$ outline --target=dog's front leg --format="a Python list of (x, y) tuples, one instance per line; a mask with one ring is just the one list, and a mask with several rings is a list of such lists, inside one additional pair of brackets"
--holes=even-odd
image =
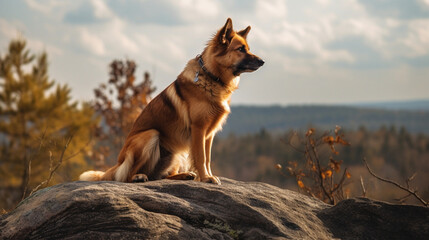
[(220, 183), (220, 181), (218, 177), (213, 175), (211, 169), (211, 152), (212, 144), (214, 136), (214, 133), (205, 140), (205, 152), (206, 154), (205, 165), (207, 169), (208, 174), (213, 177), (216, 178), (217, 182)]
[(195, 126), (191, 126), (191, 158), (196, 169), (198, 173), (200, 180), (203, 182), (213, 183), (220, 184), (220, 181), (216, 178), (210, 175), (208, 171), (209, 166), (206, 166), (206, 157), (205, 144), (206, 146), (205, 131), (201, 127)]

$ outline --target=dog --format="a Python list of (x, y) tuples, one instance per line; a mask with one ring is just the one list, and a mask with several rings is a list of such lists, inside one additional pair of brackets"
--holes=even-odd
[(80, 175), (79, 180), (86, 181), (112, 180), (123, 182), (142, 182), (161, 179), (192, 180), (196, 179), (202, 182), (220, 184), (219, 178), (211, 173), (211, 149), (214, 136), (220, 130), (225, 122), (230, 111), (230, 103), (231, 95), (238, 87), (241, 73), (255, 71), (264, 64), (263, 60), (250, 52), (246, 39), (251, 27), (235, 32), (233, 28), (232, 20), (228, 18), (225, 24), (208, 43), (202, 53), (189, 61), (176, 80), (151, 101), (143, 110), (134, 123), (130, 132), (118, 157), (118, 163), (105, 172), (97, 171), (87, 171)]

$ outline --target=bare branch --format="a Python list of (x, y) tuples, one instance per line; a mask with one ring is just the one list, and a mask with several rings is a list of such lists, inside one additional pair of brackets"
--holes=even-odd
[[(43, 141), (44, 141), (46, 135), (47, 127), (46, 127), (40, 139), (40, 143), (38, 148), (37, 153), (33, 154), (33, 155), (29, 160), (27, 164), (28, 164), (27, 168), (28, 170), (28, 176), (32, 175), (31, 174), (31, 168), (32, 160), (39, 154), (41, 149), (43, 145)], [(28, 179), (27, 183), (26, 181), (25, 187), (23, 192), (21, 201), (25, 199), (27, 190), (28, 188), (29, 180), (29, 176)], [(31, 194), (33, 191), (29, 194), (31, 195)]]
[(82, 148), (77, 151), (73, 153), (64, 160), (67, 161), (71, 159), (79, 154), (84, 152), (85, 148), (90, 144), (93, 139), (92, 140), (92, 136), (91, 135), (88, 141)]
[(366, 191), (363, 180), (362, 176), (360, 176), (360, 180), (362, 191), (362, 197), (366, 197)]
[(347, 168), (345, 168), (344, 172), (340, 181), (337, 185), (331, 192), (332, 193), (333, 193), (339, 189), (343, 184), (346, 178), (347, 172)]
[(281, 168), (277, 168), (278, 172), (283, 176), (287, 178), (290, 177), (284, 173)]
[(393, 199), (395, 200), (402, 204), (410, 197), (413, 195), (410, 193), (409, 193), (403, 197), (397, 199)]
[(51, 171), (46, 184), (48, 185), (54, 173), (59, 167), (62, 163), (62, 162), (64, 155), (65, 152), (67, 148), (73, 137), (73, 135), (69, 137), (65, 145), (64, 144), (63, 152), (62, 150), (61, 155), (58, 162), (55, 166)]
[[(333, 197), (329, 194), (324, 185), (324, 179), (322, 175), (322, 171), (321, 168), (318, 154), (315, 146), (313, 145), (312, 144), (311, 149), (312, 151), (316, 160), (316, 164), (318, 172), (318, 174), (320, 181), (320, 187), (322, 188), (323, 192), (328, 199), (329, 199), (331, 204), (334, 204), (335, 202)], [(337, 185), (340, 186), (340, 185), (341, 184)]]
[(289, 146), (294, 150), (297, 152), (302, 153), (303, 153), (304, 155), (305, 151), (300, 149), (299, 148), (294, 146), (292, 143), (292, 138), (297, 135), (295, 131), (289, 138), (288, 141), (286, 141), (283, 139), (281, 139), (282, 142)]
[(30, 194), (30, 196), (35, 192), (41, 187), (44, 185), (49, 185), (49, 183), (51, 180), (55, 172), (60, 166), (61, 165), (63, 160), (64, 154), (67, 148), (73, 137), (73, 135), (67, 139), (66, 143), (63, 148), (63, 150), (61, 153), (59, 160), (55, 166), (53, 166), (52, 155), (50, 152), (50, 173), (48, 178), (37, 186), (38, 187), (34, 188)]
[[(384, 182), (389, 183), (407, 192), (413, 196), (425, 206), (428, 207), (429, 205), (429, 204), (418, 195), (416, 190), (413, 190), (409, 188), (407, 188), (389, 179), (386, 179), (379, 176), (374, 173), (370, 168), (367, 163), (365, 158), (364, 157), (363, 161), (367, 169), (371, 175), (379, 180)], [(412, 180), (413, 177), (414, 179), (415, 174), (407, 180), (407, 184), (408, 186), (408, 182)]]
[(406, 180), (407, 188), (411, 188), (410, 187), (409, 183), (414, 179), (417, 174), (418, 173), (414, 173), (413, 175)]

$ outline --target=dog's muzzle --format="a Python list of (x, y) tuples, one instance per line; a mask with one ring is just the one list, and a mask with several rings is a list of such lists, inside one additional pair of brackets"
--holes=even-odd
[(256, 66), (257, 64), (258, 68), (264, 65), (265, 62), (260, 58), (258, 56), (256, 60)]
[(246, 58), (237, 65), (235, 70), (233, 74), (237, 76), (244, 72), (252, 72), (256, 70), (263, 65), (264, 65), (265, 62), (260, 58), (255, 55), (250, 55), (250, 56)]

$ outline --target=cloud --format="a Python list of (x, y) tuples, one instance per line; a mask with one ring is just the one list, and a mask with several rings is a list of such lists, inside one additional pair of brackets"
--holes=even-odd
[(50, 45), (38, 39), (27, 39), (28, 44), (28, 48), (37, 51), (42, 51), (47, 52), (51, 55), (49, 56), (58, 56), (63, 54), (64, 52), (63, 50), (53, 45)]
[(269, 0), (271, 1), (263, 0), (257, 0), (255, 8), (256, 12), (256, 16), (257, 16), (262, 20), (272, 20), (285, 19), (287, 15), (287, 11), (286, 2), (282, 0)]
[(17, 37), (18, 35), (19, 37), (19, 32), (14, 24), (12, 24), (9, 22), (5, 20), (0, 18), (0, 33), (6, 38), (12, 39)]
[(409, 51), (407, 55), (410, 57), (420, 57), (429, 54), (429, 19), (422, 20), (417, 20), (411, 21), (408, 25), (409, 31), (405, 39), (401, 41), (408, 47)]
[[(17, 1), (13, 1), (15, 6), (20, 8), (13, 11), (11, 11), (19, 17), (19, 19), (32, 19), (34, 22), (36, 16), (45, 20), (50, 19), (55, 22), (63, 18), (66, 13), (72, 9), (74, 9), (76, 5), (80, 3), (81, 0), (68, 1), (46, 0), (21, 0)], [(24, 13), (26, 15), (20, 15)]]
[(80, 38), (80, 43), (82, 48), (98, 56), (108, 55), (119, 51), (130, 52), (138, 52), (139, 48), (133, 39), (131, 39), (132, 31), (126, 27), (127, 24), (111, 10), (110, 6), (106, 5), (104, 1), (98, 0), (93, 0), (89, 2), (82, 2), (77, 9), (69, 12), (65, 15), (64, 20), (66, 22), (75, 24), (80, 26), (77, 31)]
[(29, 7), (37, 11), (41, 12), (45, 14), (48, 14), (52, 12), (54, 8), (62, 4), (57, 1), (53, 0), (44, 0), (40, 1), (34, 0), (25, 0), (25, 1)]
[(169, 4), (173, 5), (175, 10), (179, 13), (180, 18), (187, 22), (196, 21), (200, 19), (204, 19), (217, 17), (220, 11), (220, 7), (217, 1), (211, 0), (184, 0), (180, 1), (172, 0), (168, 0)]
[(64, 17), (64, 21), (68, 23), (77, 24), (81, 24), (81, 25), (85, 24), (100, 23), (105, 21), (115, 16), (114, 15), (107, 5), (103, 1), (99, 0), (92, 0), (83, 2), (75, 9), (66, 13)]
[(131, 34), (132, 30), (126, 28), (126, 23), (122, 21), (122, 20), (118, 18), (114, 18), (113, 20), (108, 23), (106, 23), (104, 29), (103, 27), (102, 35), (104, 39), (108, 39), (109, 46), (111, 49), (115, 49), (120, 48), (122, 51), (134, 53), (139, 51), (139, 47), (133, 39), (134, 34)]
[(120, 1), (114, 0), (102, 1), (100, 0), (93, 0), (89, 2), (80, 2), (79, 7), (69, 12), (65, 15), (64, 21), (71, 23), (78, 24), (99, 23), (106, 19), (116, 16), (125, 21), (135, 24), (152, 24), (168, 26), (178, 26), (197, 21), (212, 19), (219, 15), (219, 2), (212, 0), (184, 0), (180, 1), (170, 0), (145, 1), (137, 0)]
[(9, 22), (5, 20), (0, 18), (0, 36), (2, 36), (0, 42), (2, 46), (6, 46), (9, 44), (8, 40), (16, 39), (18, 38), (22, 38), (26, 40), (28, 45), (28, 48), (34, 51), (46, 51), (52, 54), (56, 55), (60, 55), (64, 52), (61, 49), (53, 45), (48, 44), (38, 39), (32, 37), (30, 38), (26, 37), (23, 33), (26, 29), (20, 22)]
[(326, 46), (336, 38), (334, 31), (335, 28), (331, 19), (327, 18), (326, 19), (322, 19), (317, 23), (292, 23), (285, 21), (278, 25), (275, 30), (271, 30), (268, 34), (267, 32), (263, 33), (258, 28), (255, 32), (260, 41), (264, 41), (264, 45), (271, 45), (278, 49), (284, 49), (285, 55), (292, 54), (296, 57), (312, 59), (316, 58), (317, 60), (330, 62), (333, 61), (340, 61), (353, 62), (354, 58), (347, 49), (331, 49)]
[[(332, 62), (346, 62), (357, 67), (368, 65), (361, 62), (370, 60), (390, 62), (411, 48), (414, 57), (420, 52), (425, 53), (424, 41), (416, 41), (416, 38), (424, 36), (423, 29), (417, 30), (417, 26), (409, 26), (402, 17), (415, 6), (425, 4), (426, 0), (414, 0), (406, 10), (401, 1), (393, 0), (392, 6), (378, 0), (349, 0), (333, 5), (332, 0), (314, 0), (307, 3), (302, 3), (291, 1), (271, 0), (233, 1), (193, 0), (175, 1), (171, 0), (149, 1), (132, 0), (128, 1), (117, 1), (111, 0), (105, 1), (93, 0), (89, 2), (80, 2), (79, 7), (66, 15), (65, 19), (70, 22), (83, 24), (96, 23), (98, 27), (91, 27), (91, 32), (103, 40), (105, 46), (104, 51), (108, 50), (114, 52), (116, 48), (125, 51), (141, 52), (143, 47), (146, 53), (150, 47), (150, 52), (161, 51), (166, 48), (156, 46), (164, 39), (174, 37), (176, 42), (186, 43), (185, 36), (192, 36), (192, 29), (204, 34), (204, 29), (209, 27), (216, 28), (213, 20), (227, 16), (233, 16), (234, 23), (249, 19), (254, 19), (243, 22), (253, 26), (251, 38), (256, 39), (256, 46), (271, 45), (265, 52), (271, 55), (274, 48), (283, 49), (284, 53), (309, 61)], [(177, 58), (181, 58), (187, 55), (184, 51), (170, 49), (172, 54)], [(376, 11), (390, 17), (382, 19), (375, 13)], [(406, 36), (399, 36), (399, 31), (406, 32)], [(95, 52), (101, 53), (103, 48), (99, 47)], [(154, 30), (151, 25), (158, 26), (159, 30)], [(140, 35), (145, 37), (139, 37), (136, 31), (143, 31)], [(386, 65), (374, 63), (374, 66)], [(169, 44), (163, 43), (167, 49)], [(153, 34), (146, 34), (151, 30)], [(140, 39), (145, 39), (142, 44)], [(176, 31), (179, 26), (181, 30)]]
[(100, 20), (95, 17), (94, 12), (90, 4), (86, 4), (88, 5), (83, 5), (74, 11), (69, 12), (65, 15), (64, 20), (65, 22), (75, 24), (84, 24), (97, 22)]
[[(244, 76), (249, 81), (241, 81), (249, 87), (258, 88), (257, 78), (262, 77), (273, 86), (270, 101), (264, 95), (257, 99), (247, 94), (240, 102), (273, 101), (284, 103), (292, 99), (304, 99), (296, 93), (314, 83), (318, 92), (330, 92), (329, 86), (340, 83), (346, 97), (347, 86), (358, 89), (360, 83), (355, 83), (365, 76), (367, 86), (372, 80), (388, 85), (402, 77), (407, 81), (406, 74), (398, 75), (390, 73), (401, 67), (412, 70), (428, 68), (429, 64), (429, 40), (427, 27), (429, 23), (429, 0), (345, 0), (341, 1), (323, 0), (296, 1), (290, 0), (180, 0), (89, 0), (60, 1), (48, 0), (27, 0), (22, 1), (2, 1), (0, 8), (0, 41), (5, 47), (8, 39), (16, 37), (19, 31), (24, 32), (31, 48), (46, 49), (55, 67), (56, 78), (71, 82), (81, 81), (72, 87), (105, 80), (107, 64), (114, 58), (129, 58), (135, 60), (145, 70), (156, 70), (156, 84), (161, 90), (180, 72), (187, 60), (202, 51), (211, 35), (224, 24), (227, 17), (232, 17), (236, 31), (251, 24), (252, 30), (248, 38), (252, 51), (266, 60), (266, 65), (257, 72)], [(81, 72), (77, 81), (74, 67), (83, 65), (89, 63), (88, 71), (96, 68), (96, 73)], [(305, 101), (316, 101), (323, 99), (314, 92)], [(349, 91), (356, 98), (371, 97)], [(285, 89), (292, 85), (284, 79), (293, 80), (293, 91)], [(414, 74), (415, 79), (424, 79)], [(90, 88), (87, 94), (91, 95)]]
[[(377, 1), (370, 3), (363, 1), (351, 0), (332, 5), (330, 1), (314, 0), (312, 8), (310, 3), (287, 2), (286, 9), (295, 9), (289, 13), (275, 4), (271, 5), (265, 19), (257, 13), (255, 21), (257, 26), (253, 32), (258, 42), (264, 45), (270, 45), (268, 54), (272, 55), (275, 48), (283, 53), (286, 61), (286, 56), (326, 65), (332, 64), (334, 66), (361, 69), (373, 69), (391, 67), (402, 63), (413, 64), (417, 63), (403, 58), (407, 57), (408, 59), (427, 55), (429, 46), (427, 42), (428, 26), (426, 20), (408, 18), (403, 17), (408, 10), (403, 9), (402, 2), (394, 1), (393, 6), (388, 6), (401, 14), (388, 14), (384, 8), (377, 9), (377, 4), (384, 6), (383, 2)], [(380, 18), (374, 11), (383, 12), (388, 18)], [(256, 12), (263, 8), (261, 4), (256, 4)], [(316, 8), (315, 4), (321, 4), (317, 12), (312, 10)], [(420, 0), (410, 4), (422, 4)], [(268, 4), (274, 2), (265, 2), (262, 4)], [(263, 24), (268, 19), (269, 24)]]
[(100, 19), (104, 19), (113, 17), (113, 14), (110, 8), (106, 5), (104, 1), (100, 0), (92, 0), (91, 3), (94, 8), (94, 14), (96, 18)]
[(382, 0), (357, 0), (372, 14), (370, 15), (376, 16), (380, 18), (386, 18), (413, 19), (424, 18), (429, 16), (429, 9), (424, 7), (424, 3), (428, 0), (420, 1), (422, 0), (388, 0), (390, 1)]
[(379, 46), (383, 45), (384, 39), (387, 33), (388, 29), (385, 25), (385, 27), (380, 26), (380, 24), (372, 19), (368, 18), (354, 18), (346, 20), (343, 24), (338, 26), (340, 30), (340, 34), (348, 36), (358, 36), (362, 37), (372, 44)]
[(331, 0), (316, 0), (316, 2), (318, 2), (320, 4), (325, 5), (329, 5), (331, 2)]
[(105, 54), (106, 52), (105, 46), (101, 38), (96, 35), (92, 33), (86, 28), (81, 28), (79, 32), (79, 39), (81, 43), (83, 48), (84, 48), (91, 53), (100, 56)]
[(179, 13), (179, 12), (171, 2), (166, 0), (148, 1), (131, 0), (127, 1), (119, 1), (113, 0), (108, 2), (108, 4), (115, 14), (121, 18), (129, 22), (135, 23), (168, 25), (170, 26), (179, 25), (184, 22)]
[(345, 62), (336, 62), (335, 66), (343, 68), (364, 70), (365, 69), (374, 69), (390, 67), (392, 66), (392, 60), (388, 60), (384, 59), (382, 54), (380, 54), (380, 50), (370, 45), (363, 37), (354, 35), (356, 36), (348, 36), (344, 38), (331, 42), (327, 46), (328, 48), (334, 50), (347, 50), (353, 57), (355, 61)]

